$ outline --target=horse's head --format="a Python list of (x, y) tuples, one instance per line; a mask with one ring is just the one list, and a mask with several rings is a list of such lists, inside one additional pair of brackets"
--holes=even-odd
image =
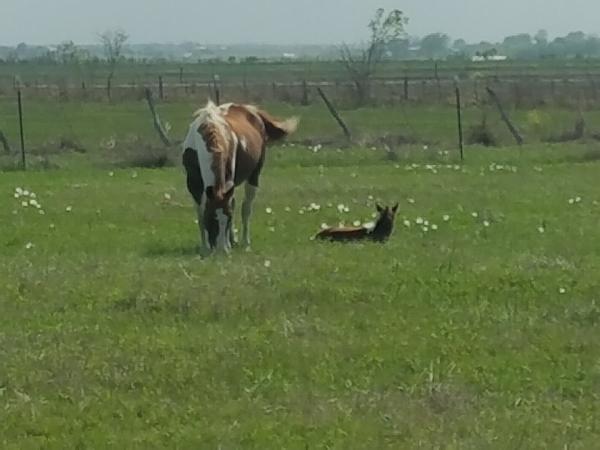
[(378, 241), (383, 241), (387, 240), (390, 236), (393, 230), (395, 217), (399, 206), (398, 202), (392, 207), (384, 207), (378, 204), (376, 206), (379, 215), (372, 233), (373, 238)]

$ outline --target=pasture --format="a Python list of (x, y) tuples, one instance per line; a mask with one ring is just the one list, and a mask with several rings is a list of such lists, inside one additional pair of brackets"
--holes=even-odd
[[(468, 147), (466, 163), (458, 164), (452, 144), (453, 125), (430, 109), (410, 111), (416, 133), (429, 143), (401, 147), (392, 158), (379, 149), (330, 145), (318, 150), (299, 144), (271, 148), (255, 207), (252, 252), (236, 250), (231, 257), (201, 259), (195, 216), (180, 167), (147, 169), (112, 161), (106, 140), (126, 141), (128, 133), (153, 133), (142, 106), (63, 104), (57, 112), (41, 101), (29, 107), (29, 143), (47, 163), (32, 158), (33, 172), (7, 171), (0, 178), (0, 244), (2, 251), (0, 302), (0, 446), (5, 449), (52, 448), (473, 448), (594, 448), (600, 437), (600, 345), (598, 340), (600, 248), (597, 144), (529, 145), (521, 149)], [(387, 244), (338, 245), (310, 241), (321, 225), (370, 221), (375, 201), (400, 202), (395, 233)], [(300, 109), (303, 121), (297, 140), (336, 135), (328, 117)], [(349, 115), (375, 135), (394, 128), (387, 114), (359, 110)], [(183, 133), (192, 105), (162, 105), (160, 115)], [(60, 136), (76, 136), (88, 152), (42, 154)], [(4, 104), (0, 113), (7, 127), (13, 127), (12, 110)], [(294, 108), (277, 106), (274, 111), (286, 115)]]

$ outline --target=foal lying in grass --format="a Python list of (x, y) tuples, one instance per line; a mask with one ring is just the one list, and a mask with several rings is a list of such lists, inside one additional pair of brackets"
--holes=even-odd
[(358, 227), (336, 227), (324, 229), (316, 235), (316, 239), (333, 241), (338, 242), (348, 242), (366, 240), (370, 240), (378, 242), (384, 242), (388, 240), (392, 233), (393, 229), (395, 216), (398, 209), (398, 204), (392, 207), (383, 207), (377, 204), (377, 209), (379, 216), (373, 228), (364, 226)]

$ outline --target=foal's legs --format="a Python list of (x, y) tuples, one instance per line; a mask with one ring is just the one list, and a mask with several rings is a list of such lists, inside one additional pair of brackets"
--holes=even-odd
[(258, 187), (254, 186), (249, 183), (246, 183), (245, 188), (245, 197), (242, 206), (242, 238), (243, 242), (246, 247), (250, 247), (251, 243), (249, 225), (250, 219), (252, 212), (252, 205), (254, 201)]

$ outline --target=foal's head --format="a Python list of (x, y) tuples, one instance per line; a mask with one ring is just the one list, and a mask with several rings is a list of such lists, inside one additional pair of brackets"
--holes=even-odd
[(376, 205), (379, 216), (377, 220), (374, 228), (371, 234), (372, 238), (377, 241), (386, 241), (390, 236), (393, 230), (394, 222), (395, 218), (399, 205), (397, 202), (393, 207), (383, 207), (378, 204)]

